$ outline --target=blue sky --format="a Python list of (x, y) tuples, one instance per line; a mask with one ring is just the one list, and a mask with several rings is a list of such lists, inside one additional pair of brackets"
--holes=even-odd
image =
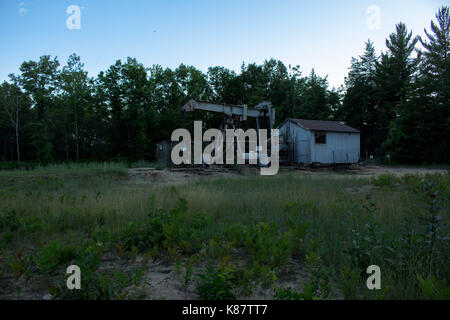
[[(276, 58), (287, 64), (300, 65), (303, 74), (308, 74), (313, 67), (322, 76), (328, 75), (330, 86), (340, 86), (347, 73), (351, 57), (360, 55), (363, 51), (365, 41), (370, 38), (374, 42), (378, 52), (385, 50), (385, 38), (395, 30), (395, 24), (402, 21), (416, 34), (422, 35), (425, 27), (429, 30), (430, 22), (441, 5), (448, 5), (448, 1), (434, 0), (392, 0), (388, 1), (342, 0), (338, 1), (272, 0), (97, 0), (0, 0), (0, 81), (6, 80), (9, 73), (18, 73), (20, 64), (26, 60), (38, 60), (41, 55), (49, 54), (57, 57), (63, 65), (71, 53), (78, 53), (92, 77), (105, 70), (118, 59), (133, 57), (148, 67), (154, 64), (175, 68), (181, 63), (194, 66), (205, 72), (209, 66), (224, 66), (239, 72), (242, 63), (262, 63), (265, 59)], [(66, 10), (69, 5), (78, 5), (81, 9), (81, 29), (69, 30), (66, 26), (67, 15)], [(380, 23), (376, 29), (366, 23), (371, 15), (366, 12), (370, 5), (376, 5), (380, 10)]]

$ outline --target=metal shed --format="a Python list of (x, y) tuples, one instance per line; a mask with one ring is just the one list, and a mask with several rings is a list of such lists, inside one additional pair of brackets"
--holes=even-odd
[(288, 118), (281, 123), (279, 127), (280, 143), (280, 150), (284, 148), (287, 151), (284, 159), (280, 159), (280, 161), (295, 163), (308, 166), (314, 164), (326, 165), (341, 164), (350, 164), (358, 162), (360, 157), (360, 131), (338, 121), (309, 120)]

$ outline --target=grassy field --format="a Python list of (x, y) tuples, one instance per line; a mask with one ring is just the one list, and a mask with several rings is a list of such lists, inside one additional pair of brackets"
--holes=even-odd
[[(156, 262), (163, 264), (178, 282), (177, 288), (184, 293), (184, 298), (223, 299), (262, 297), (272, 299), (450, 299), (449, 175), (405, 176), (400, 178), (387, 174), (374, 178), (318, 176), (302, 176), (286, 173), (271, 177), (254, 175), (222, 177), (205, 177), (174, 186), (130, 183), (127, 165), (108, 163), (78, 165), (60, 165), (25, 171), (0, 171), (0, 298), (119, 299), (156, 299), (146, 287), (154, 285), (148, 276)], [(66, 268), (73, 263), (81, 267), (82, 273), (82, 290), (66, 289)], [(381, 269), (381, 290), (368, 290), (366, 268), (377, 264)]]

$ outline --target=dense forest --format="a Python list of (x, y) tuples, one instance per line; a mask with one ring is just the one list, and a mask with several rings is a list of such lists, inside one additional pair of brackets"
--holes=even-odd
[[(404, 163), (449, 163), (450, 117), (450, 19), (448, 7), (441, 7), (423, 39), (413, 35), (404, 23), (399, 23), (386, 40), (386, 50), (379, 55), (370, 40), (366, 42), (365, 52), (353, 59), (344, 85), (337, 89), (330, 89), (327, 80), (313, 71), (303, 76), (299, 66), (287, 66), (273, 58), (261, 64), (242, 64), (240, 74), (223, 67), (211, 67), (204, 73), (192, 66), (181, 65), (174, 70), (157, 65), (147, 68), (135, 59), (119, 60), (96, 77), (89, 77), (79, 56), (73, 53), (63, 67), (56, 57), (43, 56), (37, 61), (25, 61), (20, 67), (20, 73), (11, 75), (0, 87), (0, 161), (41, 163), (89, 160), (154, 160), (156, 142), (169, 139), (173, 130), (185, 126), (190, 129), (194, 114), (184, 119), (179, 109), (191, 98), (210, 101), (253, 106), (264, 100), (271, 101), (276, 109), (277, 125), (286, 117), (343, 121), (361, 131), (361, 156), (371, 153), (382, 159), (388, 154), (393, 161)], [(204, 121), (206, 127), (217, 127), (218, 116), (203, 113), (194, 116)]]

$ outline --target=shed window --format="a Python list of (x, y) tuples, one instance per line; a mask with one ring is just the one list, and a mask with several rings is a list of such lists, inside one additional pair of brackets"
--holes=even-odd
[(326, 144), (326, 133), (324, 132), (315, 132), (315, 143), (318, 144)]

